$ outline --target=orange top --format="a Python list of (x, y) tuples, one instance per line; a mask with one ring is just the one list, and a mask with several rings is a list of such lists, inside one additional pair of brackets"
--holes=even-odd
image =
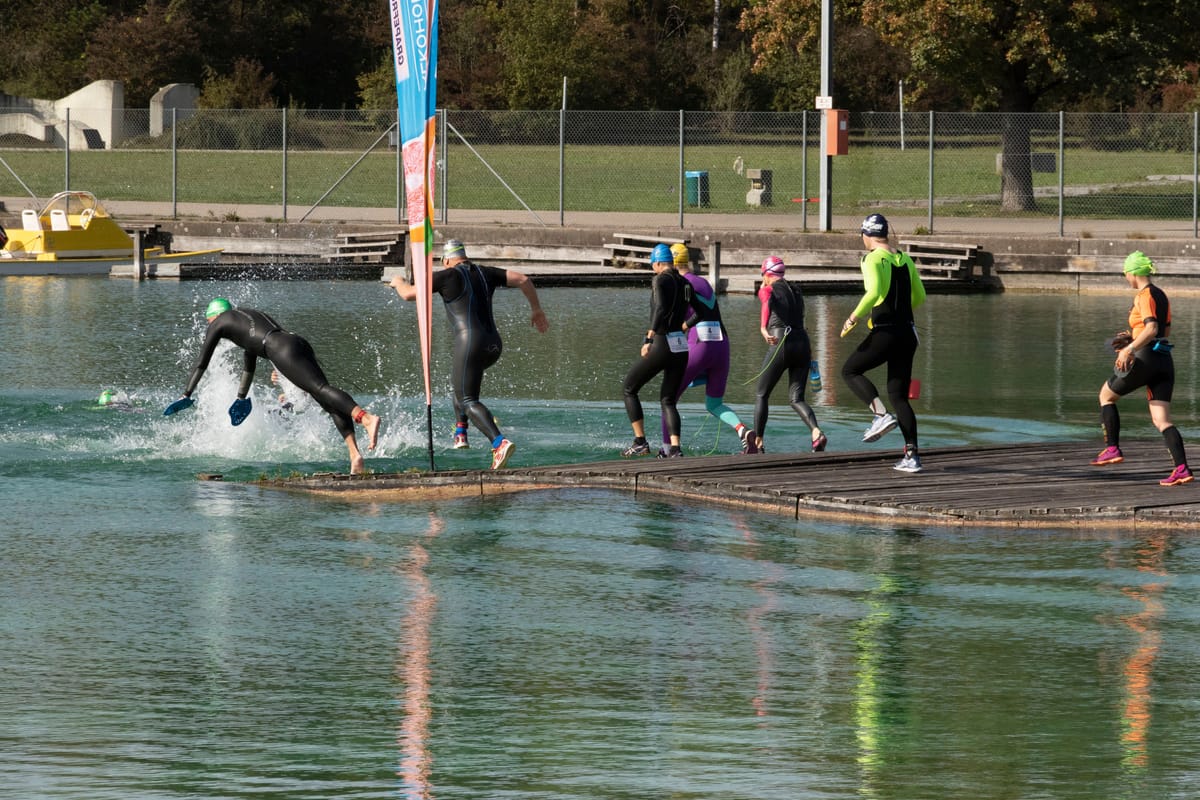
[(1157, 324), (1156, 338), (1164, 339), (1168, 337), (1171, 320), (1170, 304), (1164, 292), (1151, 283), (1139, 291), (1135, 297), (1134, 302), (1129, 314), (1129, 324), (1132, 335), (1136, 338), (1145, 327), (1146, 322), (1154, 320)]

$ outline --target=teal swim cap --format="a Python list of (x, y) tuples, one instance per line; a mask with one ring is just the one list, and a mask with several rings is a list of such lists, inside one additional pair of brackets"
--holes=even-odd
[(651, 263), (674, 263), (674, 259), (669, 246), (661, 243), (654, 246), (650, 259)]
[(100, 395), (97, 401), (97, 405), (102, 406), (110, 405), (114, 400), (114, 393), (110, 390), (104, 390)]
[(1133, 252), (1125, 259), (1123, 269), (1124, 273), (1136, 276), (1146, 276), (1155, 273), (1156, 269), (1149, 257), (1139, 250)]
[(231, 309), (232, 305), (227, 299), (219, 297), (212, 300), (208, 305), (205, 313), (206, 319), (211, 319)]

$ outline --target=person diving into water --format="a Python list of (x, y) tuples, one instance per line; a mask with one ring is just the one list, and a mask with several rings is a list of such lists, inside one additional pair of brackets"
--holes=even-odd
[(258, 357), (268, 359), (283, 377), (313, 397), (330, 416), (346, 443), (350, 459), (351, 475), (364, 472), (364, 461), (356, 440), (355, 423), (363, 425), (368, 435), (368, 450), (376, 449), (381, 418), (364, 410), (349, 394), (329, 384), (309, 342), (302, 337), (285, 329), (266, 313), (254, 309), (234, 307), (226, 298), (215, 298), (208, 306), (205, 314), (208, 326), (200, 357), (192, 371), (182, 396), (167, 407), (163, 415), (170, 416), (193, 405), (192, 395), (209, 364), (218, 343), (226, 339), (244, 350), (244, 366), (236, 399), (229, 409), (231, 422), (235, 427), (245, 421), (252, 409), (249, 393)]

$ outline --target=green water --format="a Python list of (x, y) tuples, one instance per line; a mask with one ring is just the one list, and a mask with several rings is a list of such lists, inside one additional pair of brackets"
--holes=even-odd
[[(1194, 665), (1200, 652), (1199, 547), (1190, 534), (926, 529), (837, 525), (576, 490), (425, 504), (347, 503), (266, 491), (238, 483), (261, 475), (345, 469), (345, 449), (319, 409), (272, 415), (268, 370), (260, 367), (252, 418), (235, 430), (227, 422), (241, 362), (231, 353), (217, 357), (191, 411), (167, 420), (159, 412), (181, 389), (202, 338), (202, 308), (215, 293), (268, 310), (312, 341), (331, 378), (386, 419), (379, 449), (367, 465), (384, 472), (425, 465), (424, 409), (411, 309), (376, 283), (143, 283), (85, 279), (10, 279), (0, 282), (0, 713), (0, 798), (897, 798), (1182, 798), (1194, 796), (1200, 749)], [(933, 297), (919, 319), (922, 447), (1051, 439), (1096, 439), (1095, 396), (1110, 361), (1102, 341), (1123, 324), (1129, 297)], [(485, 384), (485, 395), (524, 464), (610, 459), (629, 438), (619, 383), (644, 334), (647, 297), (641, 290), (544, 290), (552, 333), (533, 333), (518, 292), (499, 297), (506, 353)], [(853, 297), (812, 298), (809, 321), (826, 380), (815, 405), (835, 449), (898, 449), (898, 438), (862, 445), (866, 417), (836, 376), (851, 343), (836, 336)], [(762, 352), (752, 298), (723, 299), (736, 357), (729, 399), (747, 419)], [(1177, 421), (1187, 438), (1197, 427), (1193, 302), (1176, 301)], [(448, 360), (439, 353), (434, 367), (439, 468), (482, 467), (487, 449), (449, 450)], [(704, 421), (700, 397), (684, 403), (684, 443), (691, 453), (734, 450), (733, 436)], [(775, 453), (803, 449), (808, 433), (785, 406), (780, 386), (768, 434)], [(1124, 401), (1127, 432), (1153, 434), (1140, 398)], [(133, 410), (94, 409), (102, 387), (125, 393)], [(196, 481), (199, 471), (224, 472), (225, 484)], [(446, 342), (439, 311), (435, 348)]]

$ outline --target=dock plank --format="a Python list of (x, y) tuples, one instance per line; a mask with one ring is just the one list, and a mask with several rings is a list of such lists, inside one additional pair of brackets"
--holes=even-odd
[(880, 451), (846, 453), (734, 455), (608, 461), (483, 471), (383, 474), (356, 476), (325, 475), (258, 481), (264, 487), (356, 499), (414, 501), (450, 496), (480, 496), (533, 489), (596, 488), (702, 503), (751, 508), (793, 517), (870, 521), (875, 523), (1024, 528), (1178, 528), (1200, 530), (1200, 482), (1165, 489), (1156, 482), (1170, 470), (1160, 441), (1123, 442), (1126, 462), (1097, 469), (1088, 463), (1098, 448), (1095, 442), (1057, 442), (932, 449), (922, 452), (924, 472), (909, 475), (890, 469), (898, 454)]

